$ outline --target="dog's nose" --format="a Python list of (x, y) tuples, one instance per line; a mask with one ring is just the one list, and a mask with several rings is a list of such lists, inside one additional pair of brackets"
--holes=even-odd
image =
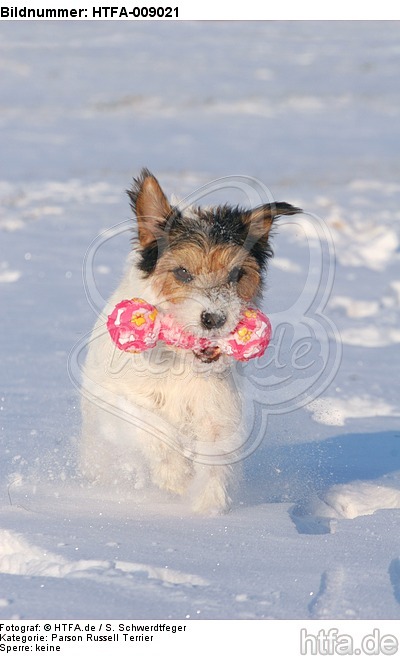
[(214, 313), (203, 311), (201, 315), (201, 322), (204, 327), (209, 330), (213, 329), (217, 329), (223, 326), (227, 319), (226, 315), (223, 313)]

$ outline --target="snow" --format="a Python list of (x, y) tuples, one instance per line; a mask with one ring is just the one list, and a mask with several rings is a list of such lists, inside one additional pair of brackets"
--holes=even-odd
[(343, 399), (332, 397), (321, 397), (308, 404), (308, 409), (312, 411), (313, 419), (319, 423), (330, 425), (345, 425), (347, 419), (352, 418), (359, 418), (383, 416), (396, 416), (396, 408), (388, 404), (382, 399), (366, 395), (362, 397), (354, 396)]
[[(35, 22), (3, 22), (0, 26), (0, 135), (0, 286), (2, 314), (0, 405), (1, 456), (0, 539), (0, 618), (345, 619), (398, 619), (400, 610), (400, 476), (399, 385), (400, 235), (398, 29), (394, 22), (217, 22), (213, 23)], [(249, 363), (239, 371), (247, 381), (248, 411), (254, 430), (231, 512), (218, 518), (193, 516), (186, 502), (152, 489), (90, 488), (76, 472), (76, 445), (79, 438), (79, 394), (66, 367), (91, 328), (105, 298), (116, 288), (130, 244), (128, 201), (124, 191), (143, 165), (154, 172), (167, 192), (183, 197), (217, 177), (248, 174), (267, 184), (272, 197), (304, 208), (310, 215), (282, 220), (275, 238), (276, 259), (270, 268), (264, 306), (282, 343), (280, 352), (273, 344), (266, 354), (274, 375), (266, 378), (265, 367)], [(211, 202), (244, 202), (239, 187), (214, 189)], [(292, 340), (314, 339), (310, 353), (292, 349)], [(337, 265), (325, 267), (334, 251)]]

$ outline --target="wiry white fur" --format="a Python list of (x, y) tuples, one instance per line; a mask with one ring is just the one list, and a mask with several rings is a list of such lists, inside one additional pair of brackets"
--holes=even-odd
[[(195, 512), (212, 513), (223, 511), (229, 507), (234, 460), (241, 442), (240, 427), (240, 398), (235, 386), (228, 361), (222, 358), (217, 363), (203, 364), (188, 351), (175, 351), (159, 343), (154, 350), (135, 355), (116, 350), (111, 341), (105, 326), (106, 318), (118, 301), (138, 296), (153, 304), (160, 302), (151, 285), (151, 277), (146, 280), (139, 274), (134, 253), (130, 258), (125, 276), (106, 306), (103, 316), (98, 320), (91, 337), (82, 384), (83, 397), (82, 408), (83, 421), (80, 454), (81, 468), (86, 477), (96, 482), (112, 483), (128, 478), (136, 488), (146, 485), (149, 479), (158, 486), (173, 493), (189, 495)], [(196, 315), (202, 308), (202, 299), (196, 299), (191, 308), (180, 308), (189, 321), (196, 323)], [(238, 299), (232, 298), (232, 318), (240, 311)], [(227, 311), (227, 299), (220, 299)]]

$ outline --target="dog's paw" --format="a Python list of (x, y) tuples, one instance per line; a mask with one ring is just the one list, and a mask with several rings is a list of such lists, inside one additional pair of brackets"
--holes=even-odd
[(192, 505), (192, 508), (195, 513), (210, 516), (217, 516), (225, 513), (230, 509), (231, 500), (224, 485), (216, 482), (211, 482), (209, 486), (200, 494), (195, 499)]
[(173, 466), (173, 462), (169, 461), (159, 463), (158, 466), (153, 469), (152, 475), (153, 481), (159, 488), (181, 496), (186, 492), (190, 478), (190, 470), (185, 463), (179, 467)]

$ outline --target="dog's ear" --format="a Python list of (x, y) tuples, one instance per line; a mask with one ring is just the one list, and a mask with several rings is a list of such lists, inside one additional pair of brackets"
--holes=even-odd
[(302, 210), (285, 202), (273, 203), (265, 204), (254, 209), (243, 213), (242, 219), (248, 226), (249, 230), (248, 234), (253, 236), (253, 238), (268, 238), (269, 233), (273, 224), (275, 218), (281, 215), (290, 215), (303, 212)]
[(156, 178), (152, 175), (148, 169), (142, 169), (140, 176), (133, 181), (132, 188), (127, 192), (130, 199), (131, 206), (136, 215), (138, 223), (138, 233), (141, 246), (145, 248), (157, 240), (165, 226), (172, 209)]

